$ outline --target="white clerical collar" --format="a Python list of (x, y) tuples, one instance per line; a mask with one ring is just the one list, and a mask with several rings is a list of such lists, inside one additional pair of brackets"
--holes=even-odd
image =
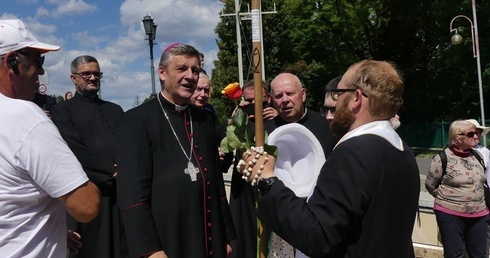
[(334, 149), (342, 142), (354, 137), (364, 135), (370, 134), (375, 135), (381, 137), (387, 141), (394, 147), (401, 151), (404, 151), (403, 142), (399, 136), (391, 126), (390, 122), (386, 120), (376, 121), (368, 123), (357, 128), (351, 131), (346, 134), (339, 140)]
[(168, 102), (173, 104), (174, 106), (175, 104), (175, 110), (180, 112), (181, 111), (185, 110), (188, 106), (189, 105), (182, 106), (174, 103), (167, 98), (163, 93), (163, 91), (161, 94)]
[(303, 115), (297, 120), (292, 122), (295, 123), (296, 123), (303, 119), (306, 115), (307, 113), (307, 108), (304, 108), (304, 112)]

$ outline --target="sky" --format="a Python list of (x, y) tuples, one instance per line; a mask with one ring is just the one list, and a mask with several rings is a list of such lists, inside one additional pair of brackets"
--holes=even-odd
[[(0, 19), (21, 19), (40, 42), (62, 46), (59, 51), (47, 53), (44, 65), (46, 72), (40, 79), (40, 83), (47, 85), (47, 95), (63, 95), (68, 91), (74, 92), (74, 86), (70, 78), (70, 63), (76, 57), (82, 55), (91, 55), (98, 59), (101, 70), (104, 74), (101, 84), (101, 98), (118, 104), (125, 110), (133, 108), (137, 96), (142, 101), (151, 94), (150, 50), (141, 19), (148, 14), (153, 17), (157, 25), (156, 42), (154, 49), (154, 64), (156, 68), (162, 52), (168, 45), (177, 42), (186, 43), (193, 46), (205, 55), (204, 69), (210, 74), (218, 51), (216, 43), (217, 36), (214, 30), (220, 19), (220, 13), (225, 4), (217, 0), (59, 0), (0, 0)], [(157, 73), (155, 70), (155, 92), (161, 91)]]

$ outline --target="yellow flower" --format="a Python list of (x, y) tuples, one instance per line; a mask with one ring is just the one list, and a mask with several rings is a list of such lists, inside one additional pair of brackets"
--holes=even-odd
[(222, 94), (226, 96), (229, 100), (235, 100), (239, 99), (242, 95), (242, 90), (239, 85), (240, 84), (236, 82), (228, 85), (222, 90)]

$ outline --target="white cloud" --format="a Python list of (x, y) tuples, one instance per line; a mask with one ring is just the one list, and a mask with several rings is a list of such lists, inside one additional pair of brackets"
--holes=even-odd
[(89, 4), (82, 0), (70, 0), (66, 1), (50, 1), (51, 3), (59, 5), (53, 10), (51, 15), (54, 17), (58, 17), (68, 15), (79, 14), (83, 14), (96, 11), (97, 9), (97, 5), (93, 4)]
[(87, 48), (91, 48), (98, 45), (102, 42), (106, 41), (108, 41), (103, 38), (98, 36), (94, 36), (89, 33), (91, 32), (85, 31), (79, 31), (72, 34), (71, 33), (71, 38), (74, 40), (78, 40), (78, 44), (82, 47)]
[(211, 39), (214, 43), (215, 34), (214, 29), (220, 18), (219, 12), (223, 6), (222, 2), (208, 0), (204, 1), (196, 0), (182, 0), (178, 1), (170, 0), (126, 0), (121, 7), (121, 22), (130, 26), (138, 26), (144, 34), (143, 25), (140, 19), (148, 13), (153, 17), (156, 24), (158, 24), (156, 36), (158, 41), (163, 42), (186, 42), (192, 39), (198, 42), (204, 41), (206, 45)]
[(49, 10), (44, 7), (41, 7), (37, 9), (36, 12), (35, 16), (36, 18), (49, 16), (50, 14)]
[[(163, 49), (172, 43), (179, 42), (191, 44), (205, 55), (205, 69), (210, 74), (217, 55), (216, 36), (214, 30), (220, 19), (219, 13), (223, 5), (219, 0), (125, 0), (119, 5), (111, 0), (97, 1), (97, 5), (80, 0), (47, 0), (34, 4), (29, 12), (12, 14), (5, 13), (0, 16), (4, 19), (20, 17), (40, 41), (61, 46), (61, 50), (57, 52), (47, 53), (45, 67), (48, 73), (39, 80), (48, 83), (48, 95), (64, 95), (67, 90), (74, 91), (74, 86), (70, 79), (70, 62), (79, 55), (91, 55), (97, 58), (104, 73), (101, 89), (103, 99), (117, 103), (125, 110), (132, 108), (136, 95), (142, 100), (151, 94), (150, 59), (148, 41), (144, 40), (145, 34), (141, 20), (148, 13), (153, 16), (158, 25), (154, 50), (154, 63), (156, 67)], [(158, 76), (155, 70), (155, 84), (156, 92), (160, 91)], [(13, 1), (9, 1), (9, 5), (21, 6)], [(34, 3), (36, 0), (24, 0)]]

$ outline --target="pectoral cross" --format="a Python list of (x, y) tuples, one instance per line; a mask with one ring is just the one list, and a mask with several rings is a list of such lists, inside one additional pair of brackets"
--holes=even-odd
[(195, 167), (191, 161), (188, 162), (188, 167), (184, 170), (185, 172), (185, 174), (189, 174), (190, 177), (192, 182), (198, 181), (197, 180), (197, 173), (199, 173), (199, 169)]

